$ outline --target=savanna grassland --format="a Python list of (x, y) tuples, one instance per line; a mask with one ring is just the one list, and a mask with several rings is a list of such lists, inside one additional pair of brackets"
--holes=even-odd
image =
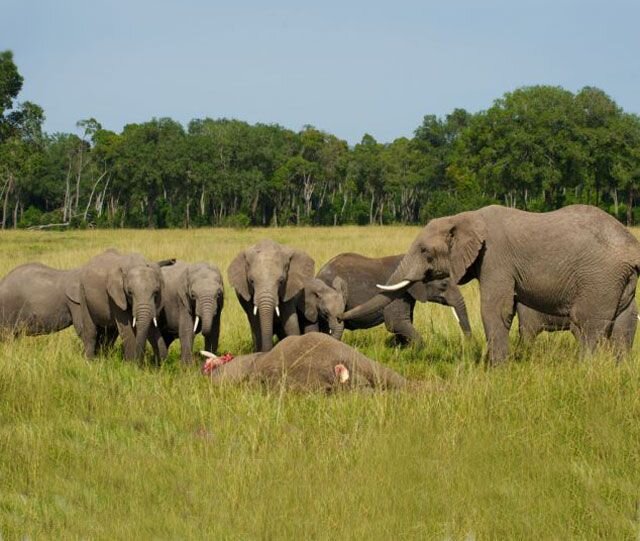
[[(157, 538), (294, 539), (636, 539), (640, 534), (640, 371), (638, 339), (629, 362), (618, 365), (605, 350), (587, 361), (579, 361), (575, 342), (569, 333), (545, 334), (503, 368), (487, 369), (479, 360), (484, 345), (477, 289), (474, 284), (462, 287), (473, 324), (474, 340), (465, 344), (449, 308), (436, 305), (417, 305), (417, 326), (427, 340), (423, 349), (394, 348), (384, 328), (346, 334), (345, 341), (411, 378), (425, 381), (419, 390), (371, 394), (301, 395), (243, 387), (213, 388), (196, 366), (181, 366), (178, 345), (172, 346), (170, 359), (160, 368), (123, 362), (118, 351), (92, 362), (86, 361), (72, 329), (46, 337), (20, 338), (0, 344), (0, 538), (111, 539)], [(237, 251), (265, 237), (304, 248), (315, 258), (317, 269), (336, 253), (353, 250), (372, 255), (399, 253), (408, 247), (418, 227), (345, 227), (255, 230), (12, 232), (0, 234), (0, 276), (22, 262), (34, 261), (65, 268), (79, 265), (106, 247), (141, 252), (153, 260), (169, 257), (215, 262), (224, 271)], [(232, 291), (227, 287), (220, 350), (247, 353), (251, 346), (247, 322)]]

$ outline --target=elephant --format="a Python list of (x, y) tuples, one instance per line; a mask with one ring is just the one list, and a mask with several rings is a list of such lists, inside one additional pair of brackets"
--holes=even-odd
[(351, 347), (323, 333), (312, 332), (298, 336), (289, 336), (280, 341), (271, 351), (239, 356), (224, 364), (219, 364), (215, 356), (206, 351), (200, 352), (209, 359), (205, 365), (211, 366), (211, 381), (216, 384), (248, 382), (261, 384), (273, 388), (284, 388), (296, 391), (318, 391), (330, 392), (342, 389), (370, 389), (374, 388), (389, 389), (403, 389), (407, 387), (407, 380), (396, 372), (370, 359)]
[(303, 333), (321, 332), (330, 334), (340, 341), (344, 330), (344, 323), (337, 318), (345, 311), (346, 284), (340, 277), (336, 277), (330, 285), (316, 277), (306, 280), (304, 286), (304, 293), (300, 298), (298, 309), (298, 315)]
[(449, 276), (454, 283), (463, 284), (475, 278), (479, 281), (482, 320), (487, 340), (487, 353), (490, 363), (501, 363), (509, 354), (508, 335), (517, 303), (547, 314), (569, 318), (579, 337), (583, 354), (591, 352), (601, 340), (606, 339), (625, 350), (629, 347), (614, 330), (630, 320), (630, 312), (635, 310), (635, 294), (640, 262), (640, 244), (622, 224), (600, 209), (587, 205), (571, 205), (559, 210), (543, 213), (535, 213), (495, 205), (431, 220), (418, 235), (381, 292), (368, 302), (347, 312), (344, 317), (349, 319), (379, 310), (391, 302), (414, 284)]
[[(387, 306), (365, 316), (343, 320), (345, 327), (350, 330), (371, 328), (384, 322), (388, 331), (394, 334), (399, 343), (422, 343), (422, 338), (413, 325), (413, 317), (416, 301), (425, 302), (429, 301), (450, 306), (465, 336), (472, 335), (464, 299), (458, 287), (446, 279), (428, 282), (417, 282), (407, 289)], [(317, 278), (340, 293), (348, 310), (365, 303), (377, 294), (376, 283), (385, 283), (403, 258), (404, 254), (390, 256), (379, 258), (371, 258), (355, 253), (344, 253), (336, 256), (324, 265), (317, 274)], [(332, 313), (332, 318), (341, 319), (339, 313)], [(340, 333), (332, 332), (335, 338), (340, 339)], [(325, 312), (322, 319), (326, 320)]]
[[(536, 311), (522, 304), (517, 304), (516, 311), (518, 318), (519, 334), (522, 341), (529, 342), (536, 338), (538, 334), (544, 331), (550, 332), (571, 330), (575, 336), (579, 339), (578, 329), (571, 324), (571, 319), (567, 316), (555, 316)], [(623, 345), (627, 350), (632, 347), (636, 331), (638, 315), (636, 303), (632, 302), (630, 309), (613, 327), (612, 332), (612, 340)]]
[(249, 320), (255, 351), (267, 352), (272, 348), (274, 331), (274, 315), (280, 319), (279, 323), (285, 336), (297, 335), (301, 333), (297, 309), (300, 303), (300, 298), (304, 293), (304, 282), (313, 277), (315, 261), (303, 251), (279, 244), (271, 240), (265, 239), (238, 254), (228, 268), (228, 278), (237, 295), (239, 301)]
[(0, 283), (0, 334), (17, 335), (21, 333), (29, 335), (39, 335), (57, 332), (73, 325), (79, 333), (81, 328), (80, 303), (77, 293), (80, 269), (58, 270), (39, 263), (27, 263), (12, 270)]
[(163, 280), (160, 267), (173, 264), (176, 260), (167, 260), (156, 263), (148, 262), (140, 253), (123, 254), (112, 248), (91, 259), (81, 270), (77, 294), (80, 300), (82, 322), (80, 333), (88, 359), (96, 355), (96, 347), (101, 343), (108, 346), (119, 335), (123, 340), (125, 360), (133, 360), (142, 356), (147, 338), (152, 343), (156, 360), (166, 357), (166, 351), (157, 350), (157, 346), (162, 343), (157, 326), (157, 318), (162, 307), (163, 289)]
[(204, 262), (192, 264), (177, 260), (174, 265), (162, 267), (161, 271), (164, 283), (163, 297), (163, 306), (160, 316), (160, 332), (165, 346), (159, 346), (159, 350), (167, 349), (176, 338), (180, 339), (182, 361), (189, 364), (192, 360), (192, 350), (194, 337), (198, 331), (203, 334), (205, 341), (205, 349), (216, 353), (218, 346), (221, 314), (224, 302), (223, 283), (221, 273), (217, 267)]

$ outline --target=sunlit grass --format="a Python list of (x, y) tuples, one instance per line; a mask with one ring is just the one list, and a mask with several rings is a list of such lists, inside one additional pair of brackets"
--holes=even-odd
[[(630, 360), (618, 366), (606, 351), (582, 363), (575, 342), (569, 333), (543, 334), (529, 350), (517, 352), (509, 365), (492, 371), (478, 362), (484, 346), (476, 285), (462, 287), (472, 321), (474, 339), (465, 343), (448, 307), (417, 305), (417, 325), (427, 340), (423, 349), (394, 348), (384, 328), (345, 334), (347, 342), (422, 384), (409, 392), (307, 396), (241, 387), (212, 388), (196, 369), (179, 364), (179, 348), (173, 346), (169, 361), (160, 368), (123, 363), (118, 352), (91, 363), (83, 359), (80, 343), (71, 329), (52, 336), (11, 340), (0, 345), (0, 532), (4, 538), (321, 538), (549, 539), (636, 538), (640, 532), (640, 374), (637, 343)], [(78, 265), (106, 247), (140, 251), (153, 260), (169, 257), (214, 262), (224, 271), (237, 251), (267, 236), (308, 250), (319, 267), (338, 252), (355, 251), (373, 255), (395, 254), (408, 246), (419, 228), (403, 227), (365, 228), (318, 229), (157, 231), (13, 232), (0, 235), (0, 275), (20, 263), (34, 260), (64, 268)], [(247, 322), (231, 290), (227, 291), (220, 350), (245, 353), (251, 347)]]

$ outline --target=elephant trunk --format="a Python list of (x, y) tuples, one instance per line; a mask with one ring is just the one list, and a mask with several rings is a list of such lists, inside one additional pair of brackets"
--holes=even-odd
[(196, 308), (196, 315), (200, 316), (201, 326), (201, 331), (203, 335), (208, 335), (212, 332), (213, 319), (217, 312), (217, 305), (212, 295), (201, 295), (198, 300), (198, 305)]
[(377, 313), (383, 309), (394, 300), (405, 293), (407, 288), (413, 283), (420, 280), (424, 277), (424, 272), (421, 273), (419, 256), (409, 253), (404, 256), (391, 276), (388, 278), (387, 283), (382, 292), (376, 295), (363, 304), (353, 308), (343, 314), (341, 318), (343, 321), (366, 317)]
[(404, 256), (393, 273), (387, 280), (385, 287), (380, 289), (388, 291), (403, 291), (414, 282), (422, 280), (425, 274), (422, 268), (422, 262), (418, 256), (410, 252)]
[(275, 302), (273, 296), (266, 294), (257, 299), (257, 306), (260, 325), (261, 341), (261, 346), (260, 350), (263, 352), (267, 352), (272, 349), (273, 337), (273, 325), (275, 306)]
[(136, 356), (141, 356), (144, 351), (146, 341), (152, 321), (155, 317), (155, 310), (153, 306), (144, 302), (143, 304), (137, 304), (134, 308), (133, 313), (135, 320), (134, 332), (136, 337)]
[(451, 304), (454, 315), (458, 322), (464, 335), (467, 336), (471, 336), (471, 329), (465, 302), (464, 303), (464, 299), (460, 293), (458, 293), (457, 297), (453, 299), (453, 301)]
[(340, 321), (340, 322), (335, 318), (331, 318), (329, 321), (329, 327), (331, 336), (337, 340), (341, 341), (344, 329), (344, 323)]

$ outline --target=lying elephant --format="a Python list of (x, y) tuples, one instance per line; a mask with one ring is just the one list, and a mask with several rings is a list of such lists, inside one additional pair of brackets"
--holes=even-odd
[(28, 335), (39, 335), (57, 332), (73, 325), (79, 334), (81, 328), (80, 305), (77, 290), (80, 269), (58, 270), (39, 263), (29, 263), (15, 267), (0, 283), (0, 334), (16, 335), (22, 332)]
[[(541, 332), (545, 331), (549, 332), (570, 330), (578, 340), (580, 338), (578, 329), (571, 324), (571, 319), (567, 316), (556, 316), (537, 311), (522, 304), (518, 303), (516, 310), (518, 317), (518, 324), (520, 337), (523, 341), (528, 342), (536, 338)], [(611, 339), (616, 343), (624, 344), (628, 348), (632, 347), (636, 331), (638, 315), (636, 304), (633, 302), (627, 315), (622, 321), (622, 324), (613, 327)]]
[(367, 388), (400, 389), (407, 387), (408, 381), (396, 372), (370, 359), (344, 343), (337, 341), (325, 334), (314, 332), (299, 336), (290, 336), (281, 341), (269, 352), (244, 355), (234, 358), (224, 364), (210, 352), (201, 352), (209, 359), (205, 366), (211, 368), (211, 379), (215, 384), (229, 383), (252, 382), (274, 387), (282, 385), (291, 390), (304, 391), (322, 391), (329, 392), (341, 389)]
[[(344, 318), (344, 327), (351, 330), (371, 328), (384, 322), (387, 330), (395, 335), (402, 342), (421, 342), (422, 338), (413, 325), (414, 310), (416, 302), (434, 302), (452, 307), (454, 315), (465, 335), (469, 336), (471, 331), (464, 299), (457, 286), (445, 279), (427, 282), (417, 282), (386, 306), (363, 316), (351, 318)], [(343, 253), (333, 258), (320, 269), (316, 277), (323, 282), (342, 297), (346, 311), (365, 303), (376, 296), (379, 291), (376, 286), (387, 281), (403, 258), (404, 254), (379, 258), (371, 258), (355, 253)], [(340, 339), (342, 329), (336, 329), (334, 321), (341, 313), (331, 313), (341, 307), (325, 291), (315, 292), (313, 287), (310, 295), (305, 292), (305, 302), (307, 306), (312, 305), (315, 298), (318, 305), (320, 331), (332, 330), (335, 338)]]

